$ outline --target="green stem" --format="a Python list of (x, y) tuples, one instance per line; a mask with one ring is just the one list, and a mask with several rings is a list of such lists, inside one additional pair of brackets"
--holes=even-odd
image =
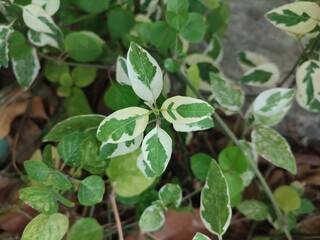
[[(233, 141), (235, 145), (239, 146), (242, 149), (246, 156), (253, 171), (260, 182), (263, 189), (272, 204), (278, 218), (281, 224), (282, 229), (285, 234), (286, 235), (288, 240), (292, 240), (292, 237), (286, 226), (286, 219), (281, 212), (279, 207), (276, 202), (270, 189), (267, 183), (257, 167), (254, 158), (253, 160), (248, 152), (247, 154), (247, 152), (238, 139), (217, 113), (213, 113), (213, 118), (218, 124), (225, 133), (225, 135), (229, 137), (229, 139)], [(177, 74), (179, 78), (183, 83), (189, 87), (198, 98), (203, 100), (206, 101), (206, 100), (200, 93), (189, 81), (181, 72), (178, 72)]]

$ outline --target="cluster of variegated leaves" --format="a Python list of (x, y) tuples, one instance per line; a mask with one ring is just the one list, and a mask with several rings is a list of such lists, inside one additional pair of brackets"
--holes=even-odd
[[(278, 8), (272, 10), (266, 14), (266, 18), (277, 27), (284, 31), (289, 35), (300, 40), (303, 38), (310, 39), (309, 44), (313, 44), (314, 38), (315, 35), (319, 35), (320, 12), (320, 8), (317, 3), (309, 1), (303, 1), (299, 2), (296, 2), (284, 5)], [(319, 58), (307, 60), (300, 65), (296, 73), (296, 100), (300, 106), (310, 111), (316, 112), (320, 112), (320, 82), (319, 84), (320, 65)]]
[[(11, 25), (3, 25), (0, 26), (0, 51), (1, 55), (0, 62), (0, 66), (8, 67), (9, 60), (11, 59), (13, 70), (20, 87), (25, 90), (29, 88), (39, 73), (40, 67), (39, 60), (37, 54), (36, 48), (27, 44), (25, 37), (21, 32), (15, 30), (11, 27), (15, 20), (12, 20)], [(57, 25), (54, 22), (51, 16), (59, 9), (60, 4), (60, 0), (32, 0), (31, 4), (24, 6), (12, 3), (16, 6), (21, 8), (23, 20), (26, 25), (29, 29), (27, 33), (28, 40), (35, 46), (40, 47), (47, 45), (57, 48), (62, 48), (64, 39), (61, 31)]]

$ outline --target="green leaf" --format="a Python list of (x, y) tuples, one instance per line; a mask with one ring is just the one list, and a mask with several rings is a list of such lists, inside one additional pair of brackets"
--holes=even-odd
[(202, 153), (198, 153), (192, 156), (191, 157), (190, 162), (192, 173), (200, 180), (205, 181), (207, 176), (208, 172), (212, 159), (209, 155)]
[(67, 72), (63, 74), (60, 79), (59, 82), (61, 85), (62, 86), (67, 87), (71, 89), (71, 88), (73, 84), (73, 80), (69, 72)]
[(160, 52), (164, 52), (169, 48), (170, 48), (174, 45), (176, 40), (177, 34), (176, 30), (171, 27), (170, 25), (163, 21), (157, 21), (151, 25), (150, 34), (150, 40), (151, 44), (155, 46)]
[(315, 28), (319, 19), (320, 8), (317, 3), (311, 2), (295, 2), (293, 3), (286, 4), (278, 8), (274, 9), (270, 11), (266, 14), (266, 18), (274, 25), (282, 30), (286, 31), (290, 33), (299, 34), (305, 34), (309, 32)]
[(219, 34), (221, 37), (226, 30), (228, 26), (230, 18), (230, 9), (228, 4), (220, 1), (220, 5), (209, 13), (207, 16), (206, 24), (207, 26), (207, 34), (208, 36), (212, 36), (212, 34)]
[(178, 12), (183, 11), (187, 11), (189, 7), (189, 3), (188, 0), (168, 0), (166, 8), (167, 11)]
[(297, 91), (296, 95), (296, 99), (299, 105), (304, 108), (310, 111), (315, 112), (320, 112), (320, 86), (318, 83), (318, 77), (317, 77), (320, 72), (320, 61), (310, 60), (303, 63), (298, 69), (296, 75)]
[(255, 128), (251, 135), (253, 146), (257, 153), (276, 166), (280, 167), (285, 169), (295, 175), (297, 171), (296, 163), (292, 153), (289, 145), (285, 139), (273, 129), (266, 126), (261, 125), (256, 127)]
[(119, 156), (124, 155), (128, 153), (132, 152), (139, 148), (142, 142), (143, 138), (143, 134), (140, 134), (138, 137), (130, 141), (128, 141), (121, 143), (115, 144), (111, 143), (107, 143), (105, 142), (101, 144), (100, 151), (100, 158), (102, 159), (113, 158)]
[(95, 131), (103, 120), (104, 116), (96, 114), (90, 114), (86, 115), (81, 115), (73, 117), (68, 118), (60, 122), (52, 128), (50, 132), (45, 136), (43, 141), (59, 141), (64, 137), (72, 133), (77, 132), (84, 132)]
[(165, 170), (170, 160), (172, 152), (172, 140), (166, 131), (157, 126), (147, 134), (143, 140), (142, 145), (142, 151), (143, 157), (145, 161), (149, 167), (156, 175), (156, 176), (160, 176)]
[(176, 96), (168, 99), (162, 104), (161, 108), (161, 112), (164, 118), (168, 121), (174, 124), (187, 124), (201, 121), (202, 120), (211, 116), (214, 110), (209, 104), (204, 101), (197, 99), (188, 97), (180, 96)]
[(202, 190), (201, 194), (201, 198), (200, 215), (203, 222), (206, 228), (211, 232), (217, 235), (221, 239), (223, 234), (224, 234), (230, 223), (231, 218), (231, 214), (230, 198), (227, 183), (225, 178), (221, 170), (216, 161), (212, 160), (208, 173), (205, 185)]
[[(200, 80), (199, 69), (197, 65), (198, 64), (193, 64), (186, 70), (187, 77), (189, 81), (193, 86), (196, 90), (199, 90), (200, 86)], [(189, 97), (197, 98), (195, 97), (197, 97), (195, 93), (188, 87), (187, 87), (186, 91), (186, 95)]]
[(118, 143), (135, 139), (139, 135), (144, 131), (148, 123), (149, 117), (149, 111), (145, 109), (137, 107), (131, 107), (122, 109), (115, 112), (108, 116), (101, 122), (97, 131), (97, 139), (100, 141), (110, 143)]
[(76, 223), (71, 227), (70, 232), (68, 236), (68, 240), (89, 240), (87, 239), (94, 240), (103, 240), (104, 235), (104, 231), (102, 226), (98, 223), (96, 219), (92, 218), (81, 218), (80, 220), (76, 221)]
[(103, 179), (99, 176), (92, 175), (88, 177), (81, 181), (80, 186), (78, 192), (78, 199), (80, 203), (81, 204), (85, 206), (92, 206), (102, 201), (105, 190), (105, 187)]
[[(233, 198), (239, 195), (241, 192), (243, 188), (242, 177), (241, 179), (240, 175), (234, 172), (230, 172), (226, 171), (224, 173), (225, 179), (226, 179), (229, 191), (230, 198)], [(234, 205), (232, 204), (232, 208)], [(232, 203), (232, 200), (231, 202)]]
[(172, 72), (173, 73), (178, 71), (180, 67), (180, 66), (179, 62), (174, 59), (170, 58), (166, 58), (168, 59), (165, 59), (164, 63), (164, 67), (168, 72)]
[(132, 89), (132, 87), (127, 85), (122, 85), (115, 83), (110, 86), (106, 92), (104, 96), (104, 102), (106, 106), (113, 110), (118, 110), (129, 107), (133, 107), (139, 105), (140, 101), (140, 99), (135, 93)]
[(57, 194), (55, 191), (52, 186), (45, 186), (43, 187), (28, 187), (21, 190), (20, 189), (19, 196), (21, 200), (22, 200), (28, 205), (40, 212), (48, 215), (56, 213), (58, 211)]
[(135, 23), (134, 15), (131, 11), (119, 8), (114, 8), (109, 12), (108, 16), (108, 20), (107, 22), (109, 31), (112, 37), (116, 39), (122, 37), (126, 34), (130, 32), (130, 31), (133, 27)]
[(0, 67), (3, 66), (6, 68), (8, 67), (9, 59), (8, 55), (9, 51), (8, 44), (10, 35), (13, 33), (13, 29), (12, 28), (8, 26), (3, 25), (1, 26), (0, 27)]
[(189, 3), (188, 0), (169, 0), (167, 4), (166, 19), (169, 25), (176, 29), (176, 30), (180, 30), (184, 25), (187, 22), (189, 13), (188, 12)]
[(316, 209), (312, 202), (308, 199), (304, 198), (302, 200), (301, 198), (301, 203), (300, 208), (293, 210), (293, 214), (297, 216), (300, 215), (309, 214), (311, 213)]
[(286, 114), (290, 108), (293, 102), (294, 98), (294, 90), (290, 89), (282, 88), (273, 88), (260, 93), (253, 103), (253, 112), (255, 120), (265, 125), (272, 126), (280, 122)]
[(276, 202), (278, 205), (286, 214), (294, 210), (299, 209), (301, 205), (301, 201), (300, 197), (297, 193), (297, 192), (292, 189), (291, 187), (284, 185), (279, 187), (274, 191), (274, 193), (273, 194)]
[(217, 8), (220, 4), (219, 0), (200, 0), (200, 1), (205, 7), (209, 9), (213, 9)]
[(92, 14), (97, 14), (101, 13), (105, 11), (109, 8), (110, 0), (89, 0), (91, 1), (83, 0), (72, 0), (73, 4), (74, 4), (79, 8), (85, 12)]
[(47, 79), (52, 82), (59, 82), (61, 78), (64, 74), (69, 72), (69, 68), (68, 65), (64, 64), (58, 64), (52, 61), (48, 60), (45, 63), (44, 70), (44, 74)]
[(29, 222), (24, 231), (22, 235), (21, 240), (38, 240), (42, 239), (51, 240), (62, 240), (68, 229), (69, 222), (68, 218), (64, 215), (60, 213), (54, 213), (56, 214), (48, 215), (40, 214)]
[(76, 87), (72, 87), (70, 96), (66, 97), (64, 101), (64, 106), (66, 109), (67, 113), (69, 117), (73, 116), (86, 114), (90, 114), (93, 112), (92, 110), (85, 94), (80, 88)]
[(138, 45), (136, 43), (132, 42), (128, 51), (127, 59), (127, 63), (128, 75), (134, 91), (140, 98), (152, 104), (154, 103), (159, 96), (162, 90), (163, 86), (163, 82), (162, 73), (160, 68), (158, 64), (152, 56), (145, 50)]
[(251, 86), (255, 86), (264, 87), (266, 86), (271, 87), (269, 86), (274, 87), (275, 83), (279, 80), (279, 76), (280, 76), (278, 67), (275, 64), (271, 63), (265, 63), (250, 69), (246, 72), (244, 74), (240, 79), (240, 83), (245, 84)]
[(201, 233), (197, 232), (195, 236), (194, 236), (192, 240), (210, 240), (210, 238), (205, 235)]
[(88, 31), (81, 31), (77, 32), (73, 32), (68, 34), (65, 39), (65, 49), (70, 57), (74, 60), (81, 62), (89, 62), (97, 60), (101, 55), (103, 51), (104, 42), (99, 36), (92, 32)]
[(159, 229), (163, 226), (165, 219), (164, 212), (156, 207), (158, 206), (152, 205), (147, 208), (146, 208), (141, 216), (139, 221), (139, 225), (140, 229), (144, 232), (150, 232), (155, 231)]
[(166, 207), (174, 207), (176, 208), (180, 206), (182, 199), (182, 190), (180, 186), (176, 184), (168, 183), (167, 183), (158, 191), (159, 200), (161, 200)]
[(197, 43), (201, 42), (204, 38), (204, 37), (206, 30), (206, 26), (202, 16), (200, 14), (196, 13), (190, 13), (188, 17), (188, 19), (186, 23), (183, 27), (180, 32), (183, 37), (187, 40), (192, 43)]
[(231, 171), (240, 174), (244, 173), (248, 168), (248, 161), (241, 148), (237, 146), (230, 146), (232, 147), (227, 147), (223, 149), (220, 153), (218, 157), (219, 165), (223, 170), (227, 171)]
[(110, 180), (115, 186), (115, 190), (117, 194), (123, 197), (130, 197), (139, 195), (149, 187), (150, 187), (156, 179), (150, 179), (145, 177), (137, 166), (137, 159), (141, 152), (141, 150), (139, 149), (134, 152), (121, 156), (114, 158), (112, 158), (106, 172)]
[(92, 83), (95, 79), (96, 77), (97, 69), (93, 67), (76, 66), (73, 70), (71, 74), (73, 80), (75, 85), (82, 88), (82, 87), (86, 87)]
[(130, 85), (131, 85), (131, 83), (128, 76), (127, 63), (126, 59), (120, 56), (117, 58), (116, 69), (116, 81), (121, 84)]
[(230, 81), (222, 78), (222, 77), (217, 74), (211, 73), (209, 73), (212, 93), (212, 95), (214, 98), (222, 108), (232, 112), (239, 112), (244, 103), (244, 92)]
[(72, 184), (71, 183), (68, 179), (68, 178), (58, 171), (56, 170), (51, 170), (52, 176), (52, 183), (54, 187), (60, 190), (65, 191), (66, 191), (72, 188)]
[(51, 172), (50, 168), (44, 163), (40, 161), (34, 160), (26, 160), (28, 161), (24, 161), (24, 167), (29, 177), (33, 180), (38, 182), (43, 183), (47, 181)]
[(192, 123), (188, 124), (173, 124), (173, 129), (174, 127), (175, 131), (182, 132), (190, 132), (204, 130), (212, 128), (214, 125), (214, 123), (211, 117), (207, 117), (209, 118), (206, 118), (197, 122)]
[(237, 207), (237, 209), (245, 216), (250, 219), (257, 221), (262, 221), (266, 219), (269, 211), (267, 205), (264, 203), (260, 201), (254, 200), (248, 200), (241, 202)]

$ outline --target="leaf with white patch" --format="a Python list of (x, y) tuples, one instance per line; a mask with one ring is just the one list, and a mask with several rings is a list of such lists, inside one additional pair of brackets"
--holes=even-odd
[(120, 56), (117, 58), (116, 69), (116, 81), (121, 84), (130, 85), (131, 85), (128, 75), (128, 72), (126, 59)]
[(127, 154), (128, 153), (132, 152), (139, 148), (140, 144), (141, 145), (143, 138), (143, 134), (140, 134), (137, 138), (133, 139), (133, 140), (120, 143), (117, 144), (104, 142), (101, 144), (100, 151), (100, 158), (104, 159), (111, 158)]
[(139, 221), (139, 225), (140, 229), (144, 232), (150, 232), (155, 231), (159, 229), (163, 226), (165, 219), (165, 217), (163, 211), (156, 206), (154, 205), (152, 205), (147, 208), (146, 208), (141, 216)]
[(299, 105), (304, 108), (310, 111), (315, 112), (320, 112), (320, 83), (319, 79), (320, 73), (320, 61), (310, 60), (303, 63), (298, 69), (296, 75), (297, 91), (296, 95), (296, 99)]
[(168, 134), (162, 129), (158, 126), (157, 126), (147, 134), (143, 140), (142, 145), (142, 151), (143, 157), (145, 161), (149, 167), (156, 175), (156, 176), (160, 176), (165, 170), (168, 164), (171, 157), (172, 151), (172, 140)]
[(222, 239), (222, 235), (224, 234), (228, 227), (230, 223), (232, 213), (231, 209), (229, 192), (227, 183), (223, 173), (216, 161), (212, 160), (207, 176), (205, 185), (202, 190), (201, 195), (200, 215), (203, 222), (206, 228), (211, 232), (218, 235), (219, 239)]
[(142, 108), (136, 107), (128, 107), (130, 108), (125, 108), (117, 111), (106, 117), (100, 124), (97, 131), (97, 139), (100, 141), (110, 143), (119, 143), (132, 140), (139, 136), (145, 129), (148, 123), (150, 111)]
[(281, 135), (271, 128), (263, 125), (261, 125), (254, 128), (251, 135), (253, 145), (256, 152), (264, 158), (276, 166), (285, 169), (295, 175), (297, 171), (296, 163), (294, 157), (292, 153), (289, 145), (285, 139)]
[(138, 168), (141, 172), (146, 178), (151, 179), (155, 177), (156, 175), (150, 168), (144, 159), (142, 152), (138, 157), (137, 160), (137, 166)]
[(105, 187), (103, 179), (100, 176), (92, 175), (81, 181), (78, 192), (78, 199), (81, 204), (85, 206), (92, 206), (102, 201), (103, 200), (103, 196), (105, 192)]
[(224, 52), (222, 46), (220, 38), (216, 35), (213, 35), (211, 40), (207, 48), (205, 49), (204, 53), (205, 55), (209, 55), (211, 57), (215, 60), (215, 63), (220, 63), (223, 57)]
[(0, 67), (3, 66), (6, 68), (8, 67), (9, 59), (8, 54), (9, 50), (8, 45), (8, 41), (10, 36), (13, 32), (13, 30), (11, 27), (3, 25), (1, 25), (0, 28)]
[(201, 233), (197, 232), (195, 236), (194, 236), (192, 240), (212, 240), (210, 238), (205, 235)]
[(154, 58), (145, 50), (135, 43), (131, 42), (129, 50), (127, 56), (127, 65), (128, 75), (133, 89), (137, 95), (142, 99), (152, 104), (154, 103), (159, 96), (162, 90), (163, 86), (163, 79), (161, 70), (158, 64)]
[(221, 77), (218, 74), (210, 73), (210, 78), (211, 88), (213, 95), (214, 98), (222, 108), (228, 111), (235, 112), (239, 112), (244, 103), (244, 92), (238, 87), (230, 81)]
[(159, 200), (161, 200), (166, 207), (176, 207), (176, 208), (180, 206), (182, 199), (182, 191), (181, 187), (177, 184), (167, 183), (159, 190), (158, 194)]
[(237, 207), (237, 209), (245, 216), (250, 219), (257, 221), (261, 221), (266, 219), (269, 211), (268, 206), (264, 203), (260, 201), (254, 200), (248, 200), (241, 202)]
[(247, 71), (252, 68), (255, 67), (256, 67), (262, 64), (268, 63), (271, 61), (264, 56), (260, 54), (250, 51), (242, 51), (237, 54), (237, 59), (239, 64), (243, 71)]
[(320, 18), (320, 7), (316, 3), (309, 1), (305, 1), (301, 2), (297, 2), (286, 4), (278, 8), (274, 9), (270, 11), (265, 15), (268, 20), (274, 25), (282, 30), (290, 33), (299, 34), (305, 34), (309, 32), (314, 29), (317, 25)]
[(265, 63), (253, 68), (244, 73), (244, 75), (240, 78), (240, 82), (247, 85), (252, 86), (258, 86), (263, 87), (270, 86), (274, 86), (279, 79), (280, 74), (278, 68), (275, 64), (271, 63)]
[(173, 124), (173, 128), (177, 131), (180, 132), (188, 132), (199, 131), (209, 129), (213, 127), (214, 125), (214, 123), (211, 117), (208, 117), (204, 119), (199, 121), (200, 122), (196, 122), (188, 124)]
[(211, 116), (214, 111), (213, 107), (206, 102), (205, 101), (189, 97), (180, 96), (176, 96), (168, 99), (162, 104), (161, 108), (161, 112), (164, 118), (171, 123), (176, 124), (188, 124), (201, 121)]
[(286, 114), (290, 108), (293, 102), (295, 90), (283, 88), (274, 88), (265, 91), (259, 94), (253, 103), (253, 113), (256, 121), (269, 126), (272, 126), (276, 124), (281, 121)]
[(42, 47), (46, 45), (48, 45), (55, 48), (59, 48), (58, 49), (62, 47), (62, 43), (57, 42), (57, 41), (52, 34), (43, 33), (34, 31), (33, 30), (29, 30), (27, 34), (28, 40), (34, 45), (38, 47)]
[(32, 0), (32, 4), (34, 4), (38, 5), (43, 8), (44, 8), (47, 13), (51, 16), (55, 14), (58, 10), (60, 6), (60, 0)]
[(23, 57), (19, 58), (11, 58), (14, 74), (20, 86), (23, 90), (27, 90), (32, 84), (36, 78), (38, 74), (40, 69), (40, 65), (36, 50), (34, 47), (30, 47), (24, 52)]

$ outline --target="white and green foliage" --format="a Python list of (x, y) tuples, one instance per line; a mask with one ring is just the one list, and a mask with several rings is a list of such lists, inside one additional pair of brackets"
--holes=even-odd
[(262, 221), (266, 219), (268, 215), (269, 211), (268, 206), (264, 203), (260, 201), (256, 200), (245, 200), (238, 205), (237, 208), (243, 215), (250, 219), (257, 221)]
[(268, 63), (264, 63), (257, 66), (249, 69), (244, 74), (240, 79), (240, 83), (251, 86), (266, 87), (273, 87), (278, 82), (280, 75), (278, 67), (274, 64), (269, 62)]
[(32, 4), (34, 4), (38, 5), (44, 9), (50, 16), (54, 15), (58, 10), (60, 6), (60, 0), (32, 0)]
[(217, 103), (224, 109), (228, 111), (235, 112), (239, 112), (244, 103), (244, 93), (241, 89), (241, 88), (237, 86), (230, 81), (218, 75), (219, 74), (210, 73), (210, 81), (212, 93), (212, 96)]
[(217, 235), (221, 240), (223, 235), (227, 229), (230, 223), (232, 213), (231, 210), (230, 199), (228, 187), (225, 177), (216, 161), (212, 160), (208, 173), (205, 184), (202, 190), (201, 195), (200, 215), (203, 222), (206, 228), (211, 232)]
[(286, 114), (290, 108), (293, 102), (294, 98), (295, 91), (293, 89), (281, 88), (274, 88), (265, 91), (259, 94), (253, 103), (253, 114), (256, 122), (261, 123), (265, 125), (272, 126), (280, 122)]
[(204, 52), (204, 54), (208, 55), (214, 59), (215, 61), (215, 63), (219, 63), (222, 60), (224, 52), (221, 41), (220, 37), (218, 35), (214, 34), (211, 39), (208, 46), (207, 47)]
[(264, 64), (270, 62), (264, 55), (255, 52), (249, 51), (242, 51), (237, 54), (237, 60), (239, 64), (243, 71), (247, 71), (262, 64)]
[(296, 163), (294, 157), (292, 153), (289, 145), (285, 139), (281, 135), (271, 128), (267, 126), (261, 125), (254, 128), (251, 135), (253, 146), (256, 152), (274, 165), (285, 169), (295, 175), (297, 171)]
[(78, 199), (81, 204), (85, 206), (92, 206), (102, 201), (105, 190), (104, 182), (102, 178), (100, 176), (92, 175), (81, 181), (80, 186), (78, 192)]
[(152, 232), (160, 229), (163, 225), (165, 221), (164, 210), (163, 212), (162, 208), (154, 204), (146, 208), (140, 218), (139, 223), (140, 229), (145, 232)]
[(117, 58), (116, 69), (116, 81), (121, 84), (130, 85), (131, 85), (128, 74), (127, 63), (126, 59), (120, 56)]
[(210, 240), (210, 238), (203, 234), (198, 232), (197, 234), (196, 232), (196, 234), (193, 238), (192, 240)]
[(9, 59), (8, 52), (9, 54), (8, 42), (9, 38), (13, 32), (13, 28), (8, 26), (2, 25), (0, 27), (0, 67), (2, 66), (6, 68), (7, 68), (9, 63)]
[(296, 82), (297, 86), (296, 99), (299, 105), (304, 108), (310, 111), (315, 112), (320, 112), (320, 84), (319, 80), (320, 72), (320, 62), (315, 60), (310, 60), (303, 63), (298, 69), (296, 73)]
[(161, 188), (158, 193), (159, 198), (163, 203), (166, 206), (174, 207), (176, 208), (180, 206), (182, 199), (182, 190), (179, 185), (175, 184), (168, 183)]
[(212, 118), (210, 117), (208, 117), (204, 119), (197, 122), (186, 124), (173, 124), (173, 128), (178, 132), (191, 132), (203, 130), (209, 129), (213, 127), (214, 127), (214, 123)]
[(266, 14), (266, 18), (274, 25), (284, 31), (290, 33), (301, 35), (305, 34), (313, 30), (318, 24), (320, 17), (320, 7), (316, 3), (309, 1), (304, 1), (302, 2), (297, 2), (286, 4), (278, 8), (274, 9), (270, 11)]
[(38, 240), (42, 239), (51, 240), (62, 240), (68, 229), (69, 223), (68, 217), (64, 215), (59, 213), (54, 213), (56, 214), (49, 215), (41, 214), (31, 220), (24, 230), (24, 231), (21, 238), (23, 240)]
[(96, 219), (92, 218), (82, 218), (78, 220), (77, 220), (74, 225), (73, 224), (71, 228), (67, 239), (70, 240), (85, 240), (89, 239), (94, 240), (102, 240), (104, 236), (104, 230), (102, 226), (98, 223)]

